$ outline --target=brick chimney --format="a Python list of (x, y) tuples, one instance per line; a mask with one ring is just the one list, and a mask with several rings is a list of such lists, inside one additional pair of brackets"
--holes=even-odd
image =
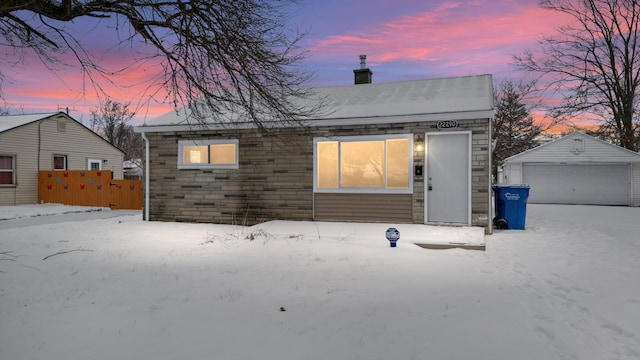
[(366, 55), (360, 55), (360, 69), (353, 70), (354, 74), (354, 80), (356, 85), (361, 84), (368, 84), (372, 83), (372, 71), (366, 67)]

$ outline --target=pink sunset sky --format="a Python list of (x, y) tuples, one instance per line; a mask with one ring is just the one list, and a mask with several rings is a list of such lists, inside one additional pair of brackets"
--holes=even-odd
[[(309, 54), (303, 65), (317, 75), (309, 86), (331, 86), (353, 84), (353, 70), (359, 67), (359, 54), (367, 54), (367, 66), (373, 71), (373, 81), (377, 83), (454, 76), (493, 74), (495, 81), (524, 78), (527, 74), (517, 72), (512, 65), (512, 56), (521, 53), (526, 49), (535, 49), (537, 40), (544, 34), (553, 34), (554, 28), (564, 23), (557, 14), (539, 8), (536, 0), (463, 0), (457, 1), (415, 0), (303, 0), (292, 10), (291, 26), (309, 30), (309, 34), (302, 44)], [(1, 51), (0, 70), (4, 76), (2, 96), (10, 113), (26, 113), (64, 111), (68, 108), (71, 116), (86, 123), (90, 117), (90, 110), (99, 105), (95, 91), (77, 63), (70, 59), (69, 66), (57, 65), (57, 71), (53, 73), (31, 52), (18, 61)], [(136, 61), (126, 77), (111, 79), (114, 84), (98, 77), (97, 82), (107, 91), (113, 100), (128, 103), (138, 112), (135, 121), (139, 123), (173, 110), (171, 103), (164, 100), (161, 95), (150, 92), (143, 83), (156, 74), (153, 64)], [(130, 65), (134, 56), (140, 58), (140, 54), (134, 55), (130, 48), (116, 46), (115, 32), (109, 20), (83, 19), (64, 25), (84, 41), (85, 49), (107, 67), (115, 70)]]

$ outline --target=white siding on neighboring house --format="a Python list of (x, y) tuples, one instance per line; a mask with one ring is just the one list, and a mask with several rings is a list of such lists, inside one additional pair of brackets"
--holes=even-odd
[(38, 170), (53, 170), (53, 155), (65, 155), (67, 159), (67, 170), (88, 170), (89, 159), (99, 159), (102, 163), (102, 169), (113, 171), (114, 179), (123, 179), (123, 153), (93, 132), (63, 113), (51, 114), (16, 116), (24, 118), (25, 124), (12, 127), (11, 122), (17, 120), (11, 116), (0, 117), (0, 154), (15, 156), (16, 178), (16, 184), (10, 186), (4, 185), (0, 186), (0, 205), (11, 205), (35, 203), (38, 198)]
[(35, 203), (37, 200), (37, 174), (34, 178), (33, 174), (37, 173), (38, 165), (37, 146), (25, 144), (37, 144), (37, 123), (35, 123), (13, 129), (10, 131), (0, 133), (0, 154), (5, 155), (15, 155), (16, 178), (16, 182), (15, 186), (0, 186), (0, 205), (10, 205), (30, 203)]
[[(97, 137), (97, 135), (75, 121), (64, 117), (54, 119), (50, 119), (43, 122), (42, 127), (42, 132), (48, 134), (42, 137), (40, 156), (40, 170), (48, 170), (53, 169), (53, 155), (58, 154), (67, 155), (67, 166), (68, 170), (84, 170), (88, 169), (88, 163), (89, 159), (103, 160), (102, 170), (112, 170), (115, 179), (123, 179), (123, 153), (115, 148), (107, 142)], [(59, 120), (65, 123), (63, 131), (58, 128)]]

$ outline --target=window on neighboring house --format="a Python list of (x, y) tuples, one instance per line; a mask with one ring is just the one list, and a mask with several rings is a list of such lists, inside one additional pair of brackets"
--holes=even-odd
[(103, 161), (99, 159), (89, 159), (88, 162), (88, 170), (102, 170), (102, 165)]
[(411, 169), (412, 155), (412, 135), (390, 135), (386, 136), (350, 137), (335, 139), (315, 139), (315, 191), (327, 191), (362, 192), (371, 190), (387, 192), (406, 192), (411, 191), (412, 185)]
[(229, 169), (238, 169), (238, 140), (234, 139), (229, 140), (182, 140), (178, 142), (178, 169), (185, 169), (220, 168)]
[(5, 155), (0, 155), (0, 185), (15, 185), (16, 181), (15, 176), (15, 156)]
[(53, 158), (53, 169), (56, 170), (67, 170), (67, 156), (65, 155), (54, 155)]

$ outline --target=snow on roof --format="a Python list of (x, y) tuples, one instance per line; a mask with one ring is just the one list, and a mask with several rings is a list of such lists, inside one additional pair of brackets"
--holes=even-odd
[(15, 115), (0, 115), (0, 132), (2, 132), (24, 125), (46, 118), (50, 117), (57, 114), (57, 112), (52, 113), (41, 113), (37, 114)]
[(322, 88), (318, 91), (330, 100), (336, 111), (330, 114), (327, 118), (341, 118), (410, 115), (489, 110), (493, 109), (493, 99), (491, 75), (474, 76), (425, 80), (374, 84), (369, 84)]
[[(577, 161), (588, 162), (640, 162), (640, 154), (622, 147), (612, 144), (586, 134), (578, 132), (574, 132), (536, 147), (508, 157), (504, 161), (508, 163), (521, 162), (573, 162)], [(572, 147), (572, 143), (574, 139), (578, 139), (589, 143), (589, 146), (579, 147)]]
[[(492, 79), (491, 75), (455, 77), (423, 80), (316, 88), (313, 101), (322, 101), (328, 104), (327, 114), (315, 120), (346, 119), (374, 117), (474, 112), (493, 111), (493, 98)], [(167, 126), (184, 125), (188, 123), (188, 111), (180, 109), (151, 120), (141, 127)]]

